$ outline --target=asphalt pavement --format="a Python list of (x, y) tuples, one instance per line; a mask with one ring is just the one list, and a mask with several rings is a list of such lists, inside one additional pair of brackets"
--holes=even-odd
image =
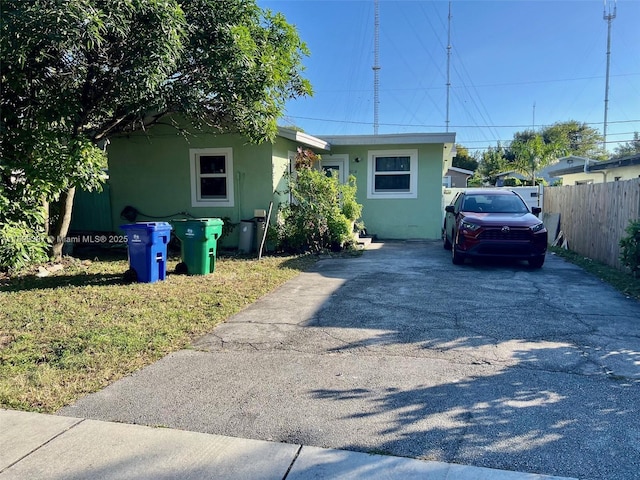
[(391, 242), (370, 245), (361, 257), (325, 259), (195, 342), (192, 349), (180, 351), (58, 412), (62, 416), (167, 428), (288, 445), (368, 454), (376, 458), (408, 457), (428, 462), (585, 479), (640, 479), (640, 303), (625, 296), (577, 267), (549, 254), (543, 269), (531, 269), (524, 263), (470, 263), (455, 267), (440, 242)]

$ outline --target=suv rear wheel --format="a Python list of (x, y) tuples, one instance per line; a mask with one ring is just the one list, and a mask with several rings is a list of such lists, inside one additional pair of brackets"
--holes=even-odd
[(443, 237), (443, 246), (445, 250), (451, 250), (452, 246), (451, 242), (449, 241), (446, 232), (446, 228), (443, 232), (442, 239)]

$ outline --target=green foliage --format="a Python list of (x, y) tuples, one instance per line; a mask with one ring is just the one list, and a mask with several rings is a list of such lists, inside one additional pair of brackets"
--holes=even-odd
[(615, 148), (615, 153), (612, 158), (622, 158), (627, 156), (631, 156), (636, 154), (640, 154), (640, 135), (638, 132), (634, 132), (632, 140), (621, 145)]
[(571, 120), (566, 122), (558, 122), (550, 126), (537, 130), (528, 129), (514, 133), (512, 141), (506, 149), (498, 143), (496, 147), (489, 147), (481, 156), (479, 170), (484, 182), (491, 184), (495, 184), (497, 174), (507, 171), (516, 171), (527, 176), (529, 183), (539, 183), (539, 179), (533, 180), (537, 172), (554, 161), (560, 155), (575, 155), (598, 159), (607, 157), (601, 146), (602, 138), (599, 132), (583, 123)]
[[(154, 283), (153, 288), (143, 283), (124, 283), (121, 276), (128, 267), (125, 253), (116, 250), (98, 253), (104, 261), (96, 261), (94, 250), (90, 264), (69, 259), (64, 269), (45, 278), (18, 275), (0, 282), (0, 393), (0, 407), (53, 413), (88, 393), (102, 389), (108, 384), (155, 361), (173, 351), (183, 349), (199, 336), (312, 265), (316, 258), (308, 255), (300, 257), (264, 256), (261, 261), (254, 260), (218, 257), (215, 275), (194, 276), (172, 275), (171, 281)], [(169, 258), (168, 271), (174, 271), (178, 260)]]
[(2, 62), (0, 109), (0, 151), (0, 220), (16, 222), (34, 230), (46, 228), (43, 204), (52, 204), (51, 224), (56, 224), (55, 238), (65, 237), (65, 222), (55, 222), (57, 213), (68, 219), (70, 213), (62, 201), (55, 205), (72, 187), (99, 188), (107, 158), (99, 146), (113, 135), (142, 129), (178, 114), (193, 120), (195, 124), (226, 132), (238, 132), (257, 142), (274, 138), (277, 131), (276, 123), (288, 99), (311, 94), (310, 84), (302, 75), (302, 59), (309, 53), (294, 27), (288, 24), (282, 15), (261, 10), (254, 0), (165, 0), (159, 1), (103, 0), (3, 0), (0, 39)]
[(469, 152), (467, 148), (459, 144), (456, 144), (456, 155), (452, 161), (452, 166), (472, 171), (477, 171), (479, 164), (478, 159), (474, 156), (469, 154)]
[(518, 178), (506, 178), (504, 181), (504, 186), (507, 187), (518, 187), (522, 186), (522, 181)]
[(638, 277), (640, 273), (640, 220), (630, 221), (630, 222), (626, 229), (627, 236), (620, 241), (621, 252), (620, 259), (624, 266), (628, 267), (634, 277)]
[(47, 251), (49, 246), (43, 233), (38, 234), (24, 222), (10, 222), (0, 224), (0, 271), (19, 271), (34, 262), (43, 262), (47, 260)]
[(541, 130), (540, 134), (543, 138), (544, 144), (556, 144), (565, 155), (572, 155), (597, 159), (606, 159), (606, 153), (602, 147), (603, 137), (598, 130), (591, 127), (586, 124), (574, 120), (570, 120), (565, 122), (558, 122)]
[(496, 181), (497, 175), (508, 170), (507, 163), (505, 156), (506, 153), (504, 147), (499, 143), (494, 147), (489, 146), (487, 150), (483, 152), (480, 161), (479, 172), (482, 178), (483, 182), (487, 182), (492, 185), (494, 185)]
[(336, 174), (327, 175), (323, 171), (313, 168), (313, 162), (318, 159), (312, 152), (299, 150), (296, 174), (289, 178), (289, 187), (293, 202), (282, 207), (279, 212), (278, 233), (278, 245), (286, 251), (301, 252), (311, 251), (318, 252), (328, 249), (337, 250), (349, 245), (353, 240), (354, 225), (361, 215), (362, 205), (357, 203), (356, 198), (357, 187), (355, 177), (350, 176), (347, 184), (341, 184)]
[(467, 184), (468, 187), (482, 187), (484, 183), (482, 176), (480, 175), (478, 171), (476, 171), (476, 172), (473, 176), (468, 179)]
[(546, 143), (541, 135), (530, 132), (526, 140), (525, 138), (514, 140), (510, 145), (509, 150), (513, 156), (513, 160), (510, 164), (511, 168), (528, 177), (532, 185), (535, 184), (536, 178), (535, 174), (553, 161), (562, 150), (561, 145), (554, 143)]

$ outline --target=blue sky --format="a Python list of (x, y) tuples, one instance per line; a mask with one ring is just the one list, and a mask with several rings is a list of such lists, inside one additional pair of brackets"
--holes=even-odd
[[(603, 0), (552, 1), (548, 0), (527, 1), (452, 0), (451, 46), (450, 132), (457, 132), (457, 142), (475, 151), (512, 139), (514, 132), (573, 119), (603, 130), (606, 59), (607, 23), (603, 18)], [(297, 125), (309, 134), (373, 134), (374, 0), (257, 0), (261, 7), (280, 12), (295, 26), (311, 51), (311, 56), (305, 59), (306, 75), (313, 85), (314, 97), (289, 101), (282, 125)], [(445, 132), (446, 106), (446, 61), (448, 1), (404, 1), (380, 0), (380, 76), (379, 133)], [(612, 24), (612, 37), (607, 148), (612, 151), (616, 143), (631, 140), (634, 131), (640, 131), (640, 0), (619, 0), (617, 4), (617, 15)]]

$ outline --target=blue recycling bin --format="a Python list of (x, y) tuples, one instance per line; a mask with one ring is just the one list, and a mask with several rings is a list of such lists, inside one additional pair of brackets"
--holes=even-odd
[(142, 283), (151, 283), (166, 279), (167, 246), (170, 239), (171, 225), (166, 222), (137, 222), (139, 223), (122, 225), (121, 228), (125, 231), (127, 238), (130, 271), (130, 275), (135, 275), (135, 281)]

